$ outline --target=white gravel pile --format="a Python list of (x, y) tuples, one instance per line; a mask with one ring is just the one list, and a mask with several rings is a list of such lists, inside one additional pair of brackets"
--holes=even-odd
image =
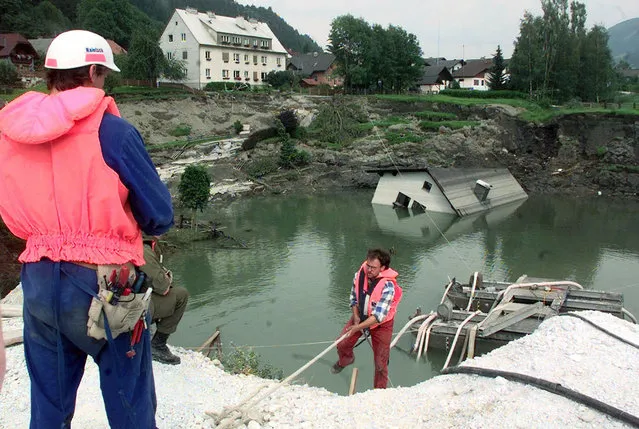
[[(534, 387), (505, 380), (467, 375), (444, 375), (410, 387), (366, 391), (349, 397), (340, 396), (320, 388), (304, 386), (281, 387), (267, 400), (261, 401), (249, 416), (253, 419), (236, 427), (261, 428), (414, 428), (420, 427), (538, 428), (622, 428), (630, 426), (583, 405)], [(468, 365), (521, 373), (555, 382), (639, 417), (639, 349), (623, 343), (572, 317), (555, 317), (548, 320), (533, 334), (466, 363)], [(226, 407), (234, 407), (262, 386), (274, 383), (251, 376), (230, 376), (200, 354), (175, 348), (182, 359), (182, 365), (172, 366), (153, 363), (158, 397), (157, 422), (159, 428), (214, 428), (216, 422), (205, 412), (219, 413)], [(27, 428), (29, 423), (29, 382), (21, 345), (8, 349), (8, 371), (0, 397), (0, 428)], [(78, 395), (76, 412), (73, 421), (73, 428), (108, 428), (99, 389), (97, 367), (89, 361)], [(606, 314), (591, 312), (579, 313), (633, 343), (639, 345), (639, 327)]]

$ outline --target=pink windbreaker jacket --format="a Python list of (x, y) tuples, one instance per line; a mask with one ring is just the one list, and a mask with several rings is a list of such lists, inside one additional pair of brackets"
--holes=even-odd
[(55, 261), (71, 261), (98, 264), (121, 264), (131, 262), (138, 266), (144, 264), (141, 233), (127, 201), (129, 192), (121, 182), (116, 172), (107, 166), (102, 155), (98, 132), (105, 111), (120, 116), (115, 102), (99, 88), (80, 87), (52, 95), (28, 92), (0, 110), (0, 215), (11, 232), (26, 241), (26, 248), (19, 258), (21, 262), (35, 262), (45, 257)]

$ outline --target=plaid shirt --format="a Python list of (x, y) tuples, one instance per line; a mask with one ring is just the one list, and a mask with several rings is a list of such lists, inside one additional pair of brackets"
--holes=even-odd
[[(395, 290), (393, 282), (386, 280), (380, 301), (375, 306), (371, 315), (375, 316), (375, 317), (380, 324), (387, 315), (389, 311), (394, 298)], [(358, 271), (354, 279), (350, 297), (350, 307), (357, 305), (357, 297), (355, 289), (355, 285), (357, 280)], [(368, 312), (368, 309), (364, 310)]]

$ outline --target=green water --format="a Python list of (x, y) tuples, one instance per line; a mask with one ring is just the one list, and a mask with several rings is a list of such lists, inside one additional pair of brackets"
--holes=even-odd
[[(191, 301), (177, 332), (170, 340), (172, 344), (187, 347), (200, 345), (219, 326), (225, 351), (234, 345), (252, 345), (263, 361), (283, 370), (286, 377), (327, 347), (337, 336), (350, 314), (348, 299), (354, 273), (363, 260), (367, 247), (382, 246), (395, 250), (391, 266), (399, 272), (404, 295), (396, 316), (395, 333), (401, 328), (418, 306), (429, 312), (438, 304), (449, 276), (466, 280), (475, 269), (481, 271), (486, 279), (515, 281), (520, 275), (577, 281), (587, 288), (623, 292), (626, 308), (639, 316), (639, 229), (635, 214), (639, 208), (636, 202), (616, 203), (597, 198), (585, 199), (534, 197), (519, 205), (502, 208), (471, 218), (454, 219), (447, 216), (398, 212), (386, 207), (371, 206), (371, 192), (325, 196), (260, 198), (239, 201), (214, 208), (203, 217), (223, 223), (226, 233), (246, 243), (247, 249), (215, 249), (211, 242), (197, 242), (164, 261), (173, 271), (176, 283), (185, 285), (191, 293)], [(446, 356), (432, 352), (418, 363), (409, 353), (412, 337), (407, 334), (391, 352), (390, 379), (393, 386), (410, 386), (437, 375)], [(300, 381), (342, 394), (348, 391), (350, 370), (338, 375), (329, 375), (329, 368), (336, 359), (336, 352), (332, 351), (300, 376)], [(360, 369), (357, 391), (372, 387), (373, 364), (370, 346), (365, 342), (356, 349), (356, 366)], [(291, 345), (311, 342), (328, 342), (314, 345)]]

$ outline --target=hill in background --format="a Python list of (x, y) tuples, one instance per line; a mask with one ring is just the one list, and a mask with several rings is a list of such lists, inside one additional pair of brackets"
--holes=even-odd
[(639, 69), (639, 18), (634, 18), (622, 22), (608, 29), (609, 39), (609, 46), (614, 59), (617, 61), (624, 60), (628, 62), (632, 68)]
[(301, 34), (270, 8), (241, 5), (232, 0), (9, 0), (0, 0), (3, 10), (0, 22), (0, 33), (19, 33), (28, 38), (52, 37), (64, 31), (75, 28), (81, 28), (95, 31), (128, 49), (134, 31), (144, 27), (160, 33), (175, 9), (180, 8), (193, 7), (202, 12), (212, 11), (219, 15), (235, 17), (239, 15), (267, 23), (284, 47), (292, 51), (302, 53), (321, 51), (319, 46), (309, 35)]

